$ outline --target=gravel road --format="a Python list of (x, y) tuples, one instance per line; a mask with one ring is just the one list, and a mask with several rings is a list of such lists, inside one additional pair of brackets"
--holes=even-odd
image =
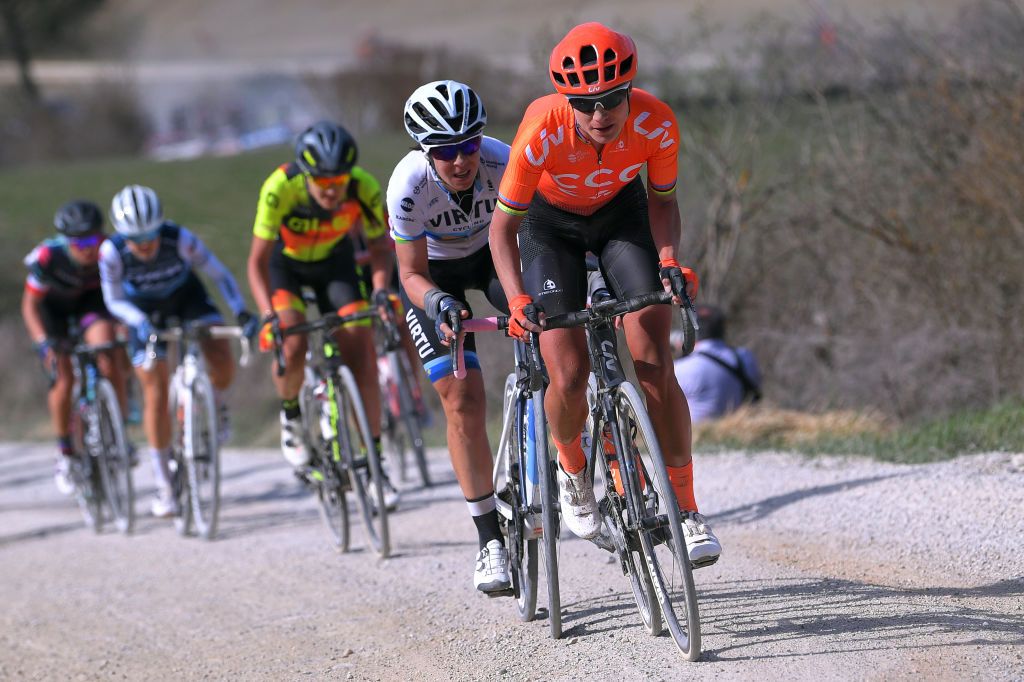
[[(561, 551), (564, 640), (548, 639), (546, 621), (518, 622), (513, 601), (476, 594), (470, 581), (476, 536), (443, 452), (431, 452), (431, 467), (440, 485), (428, 490), (409, 488), (392, 524), (396, 556), (382, 562), (369, 553), (357, 532), (352, 553), (340, 555), (330, 549), (313, 501), (274, 451), (227, 450), (221, 533), (214, 543), (177, 537), (171, 524), (141, 515), (133, 538), (110, 531), (97, 536), (84, 529), (73, 502), (57, 494), (50, 476), (50, 446), (1, 444), (0, 460), (0, 679), (297, 679), (305, 676), (364, 680), (634, 680), (721, 677), (732, 679), (1024, 679), (1024, 455), (986, 454), (934, 465), (898, 466), (864, 460), (739, 453), (700, 456), (698, 498), (726, 547), (722, 561), (697, 573), (706, 654), (700, 663), (682, 662), (668, 637), (654, 638), (642, 632), (627, 582), (601, 549), (564, 536)], [(149, 471), (139, 467), (139, 513), (148, 507)]]

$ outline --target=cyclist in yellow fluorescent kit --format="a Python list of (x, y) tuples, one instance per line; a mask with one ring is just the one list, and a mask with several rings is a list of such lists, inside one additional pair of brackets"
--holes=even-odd
[[(306, 321), (302, 287), (312, 288), (320, 313), (333, 312), (344, 315), (369, 308), (368, 300), (386, 296), (392, 258), (383, 207), (381, 187), (375, 178), (356, 164), (358, 152), (355, 140), (342, 126), (329, 121), (319, 121), (305, 130), (296, 141), (294, 161), (279, 166), (263, 184), (257, 209), (247, 271), (253, 297), (262, 314), (261, 346), (265, 351), (270, 324), (277, 318), (282, 329)], [(303, 380), (307, 340), (297, 334), (284, 339), (285, 375), (278, 377), (275, 366), (272, 377), (281, 401), (281, 448), (284, 456), (302, 479), (309, 473), (310, 454), (303, 440), (298, 394)], [(368, 320), (339, 328), (335, 333), (342, 357), (356, 379), (378, 451), (380, 447), (381, 406), (372, 329)], [(354, 255), (353, 241), (349, 235), (360, 223), (369, 245), (373, 294), (361, 282)], [(398, 491), (384, 478), (385, 505), (391, 509), (398, 503)]]

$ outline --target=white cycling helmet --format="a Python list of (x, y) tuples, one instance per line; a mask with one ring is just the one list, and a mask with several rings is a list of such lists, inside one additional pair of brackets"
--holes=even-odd
[(406, 102), (404, 109), (405, 128), (412, 138), (424, 146), (442, 145), (461, 141), (479, 135), (488, 121), (482, 99), (469, 86), (454, 80), (441, 80), (428, 83), (417, 88)]
[(162, 205), (155, 191), (151, 188), (139, 185), (130, 185), (125, 187), (114, 196), (111, 205), (110, 215), (112, 223), (117, 232), (127, 237), (132, 237), (149, 233), (155, 231), (163, 222)]

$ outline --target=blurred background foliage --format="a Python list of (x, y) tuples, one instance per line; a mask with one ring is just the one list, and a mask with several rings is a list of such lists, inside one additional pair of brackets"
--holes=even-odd
[[(1021, 245), (1024, 229), (1024, 13), (1018, 0), (965, 1), (941, 23), (890, 18), (868, 24), (819, 12), (799, 20), (760, 15), (741, 31), (721, 27), (699, 11), (677, 29), (623, 21), (618, 27), (637, 38), (642, 64), (637, 83), (672, 104), (683, 128), (679, 191), (685, 229), (680, 259), (698, 269), (702, 280), (701, 299), (723, 305), (730, 318), (730, 341), (753, 348), (763, 366), (767, 404), (779, 409), (819, 413), (837, 409), (884, 416), (885, 428), (989, 408), (1012, 415), (1012, 399), (1024, 393)], [(193, 83), (204, 116), (180, 104), (157, 107), (130, 78), (68, 87), (34, 98), (13, 80), (0, 100), (0, 221), (8, 245), (0, 254), (0, 335), (8, 350), (0, 359), (6, 386), (22, 399), (2, 419), (12, 434), (40, 434), (43, 383), (17, 316), (25, 253), (48, 233), (53, 208), (71, 196), (91, 197), (102, 204), (128, 181), (149, 184), (160, 192), (170, 217), (196, 230), (242, 280), (257, 190), (268, 173), (291, 156), (285, 144), (241, 153), (218, 139), (269, 123), (295, 126), (329, 114), (358, 132), (362, 164), (384, 183), (410, 144), (401, 127), (401, 104), (416, 85), (441, 76), (465, 80), (481, 91), (491, 115), (490, 133), (509, 142), (526, 103), (548, 90), (542, 71), (548, 49), (572, 22), (553, 21), (533, 30), (523, 48), (526, 67), (476, 60), (449, 47), (407, 45), (370, 35), (351, 64), (329, 73), (237, 75), (214, 86), (234, 99), (233, 111)], [(246, 439), (262, 443), (272, 432), (273, 398), (265, 367), (245, 372), (238, 394)], [(174, 135), (205, 135), (206, 156), (168, 162), (153, 161), (157, 149), (168, 148), (168, 125)], [(480, 339), (492, 397), (497, 397), (508, 366), (504, 341)], [(281, 97), (268, 115), (251, 102), (272, 102)], [(77, 12), (103, 3), (64, 3)], [(1020, 448), (1012, 434), (995, 443)]]

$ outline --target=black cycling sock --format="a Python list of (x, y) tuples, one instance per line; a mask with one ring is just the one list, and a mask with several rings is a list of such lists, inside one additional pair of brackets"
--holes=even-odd
[(281, 401), (282, 409), (285, 415), (286, 419), (291, 420), (298, 418), (301, 414), (298, 397), (291, 399), (284, 399)]
[[(484, 548), (489, 541), (497, 540), (504, 546), (504, 541), (499, 524), (498, 513), (494, 505), (494, 494), (492, 492), (474, 500), (467, 499), (467, 503), (470, 507), (472, 518), (477, 529), (480, 549)], [(482, 502), (484, 507), (491, 506), (491, 510), (478, 514), (473, 514), (474, 508), (478, 508)]]

